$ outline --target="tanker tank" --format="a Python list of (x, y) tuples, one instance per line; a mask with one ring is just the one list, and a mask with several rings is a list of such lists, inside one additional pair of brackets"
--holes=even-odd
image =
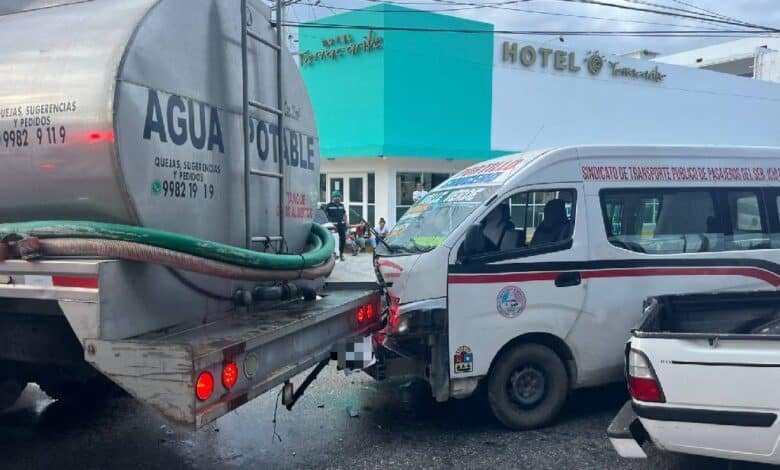
[[(279, 235), (279, 211), (285, 211), (285, 239), (289, 252), (300, 253), (306, 246), (319, 189), (319, 144), (312, 109), (304, 83), (290, 54), (284, 49), (282, 65), (284, 130), (279, 133), (276, 114), (255, 109), (251, 113), (249, 156), (253, 170), (279, 172), (276, 139), (282, 138), (286, 197), (280, 202), (279, 180), (263, 176), (250, 177), (248, 217), (245, 208), (241, 26), (240, 0), (100, 0), (72, 2), (58, 0), (50, 7), (0, 14), (0, 154), (0, 222), (61, 219), (117, 223), (159, 229), (241, 247), (246, 246), (246, 232), (258, 236)], [(249, 98), (276, 108), (277, 104), (276, 50), (255, 41), (248, 41)], [(276, 43), (276, 33), (269, 21), (270, 10), (258, 1), (249, 1), (248, 29), (270, 43)], [(244, 221), (252, 221), (248, 231)]]

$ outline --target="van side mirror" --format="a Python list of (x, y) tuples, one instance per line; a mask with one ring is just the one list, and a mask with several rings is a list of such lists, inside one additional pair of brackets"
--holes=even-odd
[(484, 252), (484, 237), (482, 234), (481, 227), (478, 223), (469, 227), (466, 233), (464, 241), (459, 250), (459, 258), (461, 261), (465, 260), (474, 255)]

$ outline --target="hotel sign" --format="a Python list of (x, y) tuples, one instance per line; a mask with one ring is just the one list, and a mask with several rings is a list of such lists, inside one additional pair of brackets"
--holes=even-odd
[(384, 38), (376, 34), (373, 30), (369, 30), (367, 35), (360, 42), (356, 42), (353, 38), (352, 34), (344, 34), (322, 40), (323, 49), (315, 51), (304, 51), (300, 53), (300, 60), (301, 66), (311, 66), (318, 62), (333, 61), (350, 56), (356, 56), (363, 53), (369, 53), (378, 51), (382, 49), (384, 44)]
[(526, 68), (537, 67), (556, 70), (576, 74), (582, 73), (583, 66), (591, 76), (600, 75), (605, 64), (608, 65), (609, 75), (613, 77), (624, 77), (655, 82), (662, 82), (666, 75), (659, 71), (657, 66), (651, 69), (644, 70), (622, 66), (619, 61), (605, 61), (605, 57), (597, 51), (589, 51), (584, 59), (579, 61), (575, 52), (561, 50), (543, 47), (535, 47), (530, 45), (520, 46), (516, 43), (505, 40), (502, 45), (502, 63), (518, 64)]

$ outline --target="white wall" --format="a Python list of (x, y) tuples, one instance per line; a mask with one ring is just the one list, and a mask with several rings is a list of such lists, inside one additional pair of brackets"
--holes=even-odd
[[(493, 90), (492, 149), (516, 151), (585, 144), (714, 145), (780, 146), (780, 122), (777, 118), (777, 111), (780, 106), (780, 85), (704, 70), (607, 55), (601, 73), (591, 74), (583, 63), (588, 51), (576, 50), (576, 62), (582, 68), (577, 72), (542, 67), (538, 59), (534, 67), (502, 62), (502, 44), (504, 40), (526, 44), (511, 38), (498, 38), (496, 42)], [(641, 71), (657, 69), (666, 76), (661, 81), (652, 81), (638, 77), (613, 76), (608, 61), (619, 62), (618, 68), (629, 67)]]

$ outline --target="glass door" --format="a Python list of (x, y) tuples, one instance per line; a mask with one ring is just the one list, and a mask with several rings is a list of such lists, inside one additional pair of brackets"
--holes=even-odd
[(367, 176), (364, 172), (363, 174), (327, 174), (327, 186), (329, 189), (329, 195), (336, 191), (340, 191), (342, 195), (342, 201), (347, 212), (347, 220), (350, 225), (354, 225), (359, 223), (361, 219), (367, 217), (368, 210), (367, 205), (368, 199)]

